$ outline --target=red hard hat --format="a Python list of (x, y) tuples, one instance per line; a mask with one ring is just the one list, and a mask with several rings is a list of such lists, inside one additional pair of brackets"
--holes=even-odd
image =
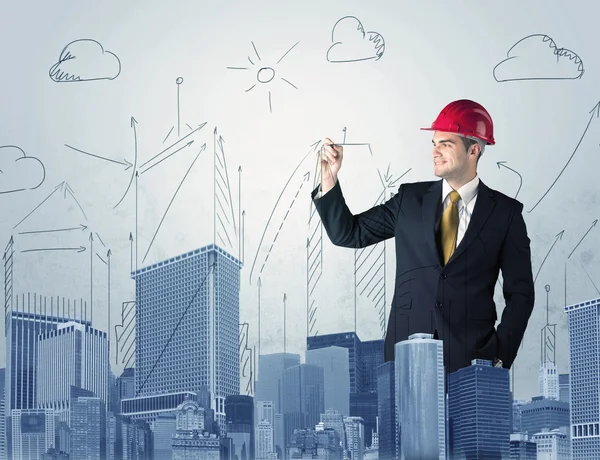
[(493, 135), (493, 122), (490, 115), (483, 106), (471, 100), (463, 99), (451, 102), (441, 111), (436, 119), (432, 124), (430, 128), (421, 128), (421, 130), (450, 132), (483, 140), (489, 145), (494, 145), (495, 141)]

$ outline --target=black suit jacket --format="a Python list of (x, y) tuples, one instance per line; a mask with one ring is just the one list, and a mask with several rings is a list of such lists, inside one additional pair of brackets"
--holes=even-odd
[[(480, 180), (477, 199), (466, 233), (447, 264), (443, 266), (437, 242), (436, 229), (442, 206), (442, 180), (401, 184), (397, 194), (386, 202), (354, 216), (346, 205), (339, 182), (321, 198), (315, 199), (320, 184), (311, 195), (328, 236), (334, 245), (351, 248), (361, 248), (395, 237), (396, 263), (395, 287), (385, 341), (385, 361), (394, 360), (394, 344), (414, 333), (432, 333), (443, 342), (445, 371), (447, 375), (469, 365), (473, 359), (501, 359), (505, 368), (510, 368), (516, 356), (534, 306), (534, 286), (531, 263), (530, 241), (522, 214), (523, 205), (518, 201), (488, 187)], [(503, 276), (503, 292), (506, 303), (500, 323), (496, 329), (497, 313), (493, 296), (500, 269)]]

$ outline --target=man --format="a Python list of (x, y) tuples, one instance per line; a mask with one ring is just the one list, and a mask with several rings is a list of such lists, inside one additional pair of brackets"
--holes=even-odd
[[(515, 359), (534, 305), (534, 284), (532, 274), (530, 244), (520, 202), (486, 186), (477, 176), (477, 164), (486, 145), (494, 145), (492, 119), (484, 107), (471, 100), (458, 100), (447, 105), (427, 130), (434, 131), (432, 155), (434, 174), (442, 180), (401, 184), (397, 194), (384, 203), (353, 216), (345, 202), (337, 176), (343, 160), (343, 147), (326, 138), (320, 153), (322, 182), (311, 195), (328, 236), (334, 245), (351, 248), (362, 248), (395, 237), (396, 269), (395, 288), (385, 340), (385, 361), (394, 360), (394, 345), (414, 333), (431, 333), (443, 342), (446, 375), (468, 366), (474, 358), (491, 360), (495, 366), (509, 369)], [(503, 276), (503, 292), (506, 303), (500, 323), (496, 329), (497, 314), (493, 296), (500, 269)]]

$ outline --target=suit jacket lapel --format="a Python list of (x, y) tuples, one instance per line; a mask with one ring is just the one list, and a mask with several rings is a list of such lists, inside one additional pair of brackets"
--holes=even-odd
[(425, 236), (428, 247), (435, 261), (439, 264), (441, 263), (439, 253), (436, 242), (435, 227), (438, 207), (441, 205), (442, 180), (440, 180), (432, 183), (423, 197), (422, 214)]
[(495, 197), (493, 191), (480, 180), (476, 203), (472, 214), (471, 219), (464, 236), (460, 243), (450, 258), (448, 264), (452, 263), (456, 258), (460, 256), (473, 241), (480, 232), (483, 226), (486, 222), (495, 205)]

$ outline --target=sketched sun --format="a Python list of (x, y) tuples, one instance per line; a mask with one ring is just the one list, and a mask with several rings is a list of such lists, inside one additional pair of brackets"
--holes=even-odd
[[(257, 65), (249, 55), (247, 58), (252, 67), (227, 67), (228, 69), (239, 70), (252, 70), (255, 74), (256, 81), (248, 88), (244, 92), (248, 92), (255, 88), (259, 84), (266, 85), (271, 83), (275, 78), (277, 74), (276, 73), (275, 66), (265, 66), (261, 64), (261, 58), (253, 41), (251, 42), (257, 61), (261, 65)], [(296, 42), (293, 46), (288, 49), (277, 61), (275, 65), (279, 64), (287, 55), (300, 42)], [(272, 114), (272, 101), (271, 90), (269, 90), (268, 95), (269, 110)], [(285, 78), (281, 77), (278, 78), (297, 90), (297, 86)]]

